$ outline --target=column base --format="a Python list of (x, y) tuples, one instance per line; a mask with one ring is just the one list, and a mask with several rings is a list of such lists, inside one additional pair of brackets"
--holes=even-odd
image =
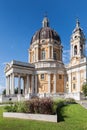
[(76, 100), (81, 100), (81, 93), (80, 92), (76, 92), (74, 93), (69, 93), (65, 94), (65, 98), (72, 98)]
[(25, 94), (25, 99), (27, 100), (31, 99), (31, 93), (27, 93), (29, 94)]
[(18, 94), (17, 96), (17, 100), (20, 101), (21, 101), (21, 94)]

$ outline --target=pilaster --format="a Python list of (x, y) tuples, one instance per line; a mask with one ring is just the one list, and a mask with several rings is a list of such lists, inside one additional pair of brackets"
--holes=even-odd
[(77, 71), (77, 92), (80, 92), (80, 71)]
[(54, 93), (56, 93), (56, 74), (54, 74)]
[(71, 93), (71, 73), (68, 74), (69, 84), (69, 93)]
[(50, 74), (48, 74), (48, 93), (50, 93)]
[(32, 95), (34, 92), (34, 75), (32, 75)]
[(35, 92), (37, 95), (37, 75), (35, 75)]
[(30, 82), (29, 75), (27, 75), (27, 83), (26, 88), (27, 86), (26, 91), (27, 89), (27, 95), (29, 92)]

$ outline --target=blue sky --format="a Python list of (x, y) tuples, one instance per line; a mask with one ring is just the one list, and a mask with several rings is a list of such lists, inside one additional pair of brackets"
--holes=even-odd
[(30, 41), (33, 34), (42, 26), (42, 22), (45, 12), (47, 12), (50, 23), (50, 27), (56, 30), (60, 36), (61, 38), (62, 44), (64, 48), (63, 57), (65, 63), (67, 63), (69, 60), (70, 41), (70, 37), (74, 28), (75, 28), (76, 20), (77, 16), (79, 18), (81, 25), (82, 29), (83, 28), (86, 38), (87, 38), (87, 0), (0, 0), (0, 93), (5, 87), (5, 79), (4, 68), (6, 63), (9, 62), (14, 59), (27, 62), (28, 58), (28, 49), (30, 45)]

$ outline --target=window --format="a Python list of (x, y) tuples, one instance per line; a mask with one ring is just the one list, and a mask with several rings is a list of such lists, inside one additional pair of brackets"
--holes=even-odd
[(77, 46), (74, 46), (74, 55), (77, 55)]
[(41, 74), (41, 78), (43, 81), (44, 77), (44, 74)]
[(62, 75), (59, 75), (59, 79), (62, 79)]
[(45, 50), (42, 50), (42, 55), (41, 53), (42, 58), (40, 59), (45, 59)]
[(44, 41), (46, 40), (42, 40), (42, 43), (46, 42)]
[(73, 80), (76, 80), (76, 77), (73, 77)]
[(76, 87), (76, 84), (73, 84), (73, 89), (77, 88)]
[(57, 56), (55, 51), (53, 54), (54, 54), (54, 59), (57, 60)]
[(77, 38), (77, 35), (74, 37)]
[(80, 54), (83, 55), (83, 47), (84, 46), (80, 45)]

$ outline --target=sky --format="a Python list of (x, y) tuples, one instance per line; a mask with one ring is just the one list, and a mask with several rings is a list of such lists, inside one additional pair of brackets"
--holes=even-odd
[(61, 38), (62, 43), (63, 47), (63, 60), (66, 65), (69, 61), (70, 43), (70, 39), (72, 32), (75, 27), (76, 23), (76, 19), (78, 18), (80, 22), (80, 26), (81, 26), (85, 34), (86, 39), (87, 37), (87, 0), (0, 0), (0, 93), (2, 92), (5, 87), (5, 78), (4, 69), (7, 62), (9, 62), (14, 59), (20, 61), (28, 62), (28, 49), (30, 45), (31, 38), (34, 34), (36, 31), (40, 29), (42, 25), (42, 21), (46, 13), (50, 22), (50, 27), (55, 30), (59, 35)]

